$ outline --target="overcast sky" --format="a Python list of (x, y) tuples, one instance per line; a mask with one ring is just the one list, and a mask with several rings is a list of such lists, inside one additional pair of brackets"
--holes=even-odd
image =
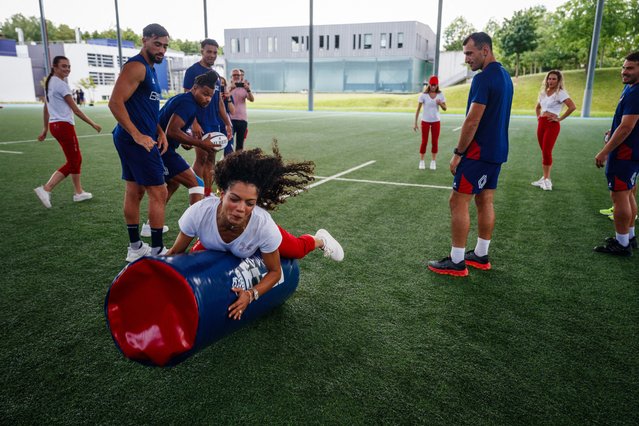
[[(213, 0), (207, 0), (209, 37), (217, 39), (223, 45), (224, 28), (242, 28), (309, 25), (309, 0), (251, 0), (222, 2)], [(392, 1), (362, 0), (314, 0), (314, 25), (400, 21), (416, 20), (427, 24), (436, 32), (438, 0), (396, 0)], [(131, 28), (139, 33), (146, 24), (156, 22), (165, 26), (173, 38), (196, 40), (204, 38), (203, 0), (118, 0), (121, 28)], [(64, 23), (74, 28), (78, 27), (83, 31), (105, 30), (116, 25), (114, 0), (43, 0), (45, 17), (57, 25)], [(485, 0), (443, 0), (442, 31), (456, 17), (462, 15), (477, 28), (481, 30), (491, 17), (501, 20), (512, 16), (512, 12), (538, 5), (543, 5), (551, 12), (568, 0), (509, 0), (505, 2), (489, 2)], [(4, 21), (13, 14), (20, 13), (26, 16), (39, 16), (39, 0), (0, 0), (0, 20)]]

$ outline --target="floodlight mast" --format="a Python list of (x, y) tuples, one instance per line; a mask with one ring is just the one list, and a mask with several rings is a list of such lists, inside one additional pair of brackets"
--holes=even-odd
[(593, 32), (588, 64), (587, 72), (586, 87), (584, 93), (584, 98), (581, 115), (583, 117), (590, 117), (592, 98), (594, 77), (596, 65), (596, 61), (603, 13), (604, 5), (605, 0), (598, 0), (596, 8), (596, 12)]
[(308, 111), (313, 111), (313, 44), (314, 46), (313, 37), (313, 0), (309, 0), (310, 4), (309, 5), (310, 12), (309, 31), (309, 76), (308, 99)]
[(119, 15), (118, 0), (114, 0), (115, 2), (116, 25), (116, 30), (117, 38), (118, 50), (119, 64), (120, 70), (123, 66), (122, 43)]
[(440, 50), (440, 37), (441, 33), (442, 15), (442, 8), (443, 0), (439, 0), (438, 9), (438, 14), (437, 29), (436, 40), (435, 55), (433, 71), (433, 75), (439, 75)]
[(51, 61), (50, 56), (48, 39), (46, 23), (44, 12), (43, 0), (39, 0), (40, 14), (40, 19), (41, 35), (43, 47), (45, 62), (44, 66), (45, 70), (45, 75), (48, 75), (50, 72), (50, 67)]
[(207, 0), (203, 0), (204, 14), (204, 29), (205, 39), (208, 39), (208, 32), (207, 13)]

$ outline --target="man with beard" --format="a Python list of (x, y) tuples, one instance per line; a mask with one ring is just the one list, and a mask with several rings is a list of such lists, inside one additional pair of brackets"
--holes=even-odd
[[(142, 48), (139, 54), (129, 59), (123, 67), (114, 87), (109, 103), (109, 108), (118, 123), (113, 132), (114, 143), (120, 157), (122, 168), (122, 179), (126, 181), (124, 207), (124, 213), (130, 242), (126, 259), (129, 263), (148, 254), (162, 254), (166, 252), (162, 240), (167, 192), (164, 177), (164, 167), (161, 156), (167, 149), (167, 139), (159, 124), (159, 108), (161, 92), (154, 65), (162, 62), (169, 43), (169, 35), (166, 29), (158, 24), (150, 24), (143, 29)], [(139, 224), (139, 213), (141, 200), (146, 192), (149, 196), (148, 213), (152, 235), (152, 246), (140, 241)]]
[[(191, 127), (193, 136), (197, 138), (201, 138), (203, 134), (214, 132), (220, 132), (225, 134), (230, 141), (232, 134), (231, 122), (226, 112), (220, 90), (221, 85), (218, 79), (212, 100), (207, 107), (198, 111), (197, 116)], [(193, 86), (196, 77), (211, 70), (216, 60), (219, 46), (216, 40), (210, 39), (206, 39), (201, 42), (201, 60), (194, 64), (186, 70), (183, 85), (185, 92), (188, 92)], [(196, 157), (193, 167), (194, 172), (204, 180), (205, 195), (210, 195), (213, 180), (212, 171), (215, 157), (202, 149), (196, 146)]]
[(626, 56), (621, 73), (622, 81), (625, 86), (617, 106), (609, 133), (610, 137), (604, 147), (595, 157), (595, 163), (598, 168), (606, 165), (605, 172), (613, 205), (613, 217), (616, 235), (606, 239), (603, 245), (593, 248), (597, 252), (621, 256), (632, 256), (632, 248), (637, 248), (637, 242), (634, 223), (637, 214), (636, 191), (636, 183), (639, 172), (639, 127), (637, 123), (639, 119), (639, 50)]

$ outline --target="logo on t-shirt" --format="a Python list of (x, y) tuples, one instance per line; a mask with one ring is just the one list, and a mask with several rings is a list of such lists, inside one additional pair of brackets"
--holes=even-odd
[(153, 91), (150, 94), (149, 99), (153, 101), (159, 101), (161, 98), (161, 94), (157, 92)]
[(487, 181), (487, 175), (484, 175), (479, 179), (478, 184), (478, 188), (482, 190)]

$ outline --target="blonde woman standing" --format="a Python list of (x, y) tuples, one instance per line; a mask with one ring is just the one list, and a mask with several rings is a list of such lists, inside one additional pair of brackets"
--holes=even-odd
[(50, 198), (52, 189), (69, 175), (71, 176), (75, 192), (72, 199), (76, 202), (92, 199), (92, 194), (84, 191), (80, 181), (80, 175), (82, 159), (74, 125), (74, 114), (94, 128), (97, 132), (101, 132), (101, 127), (83, 113), (78, 107), (73, 99), (72, 93), (65, 79), (69, 76), (71, 67), (68, 58), (61, 56), (56, 56), (53, 61), (52, 69), (45, 82), (45, 96), (46, 100), (43, 111), (44, 127), (37, 139), (42, 142), (46, 137), (49, 129), (60, 145), (66, 157), (66, 163), (53, 173), (47, 183), (34, 189), (36, 194), (45, 207), (51, 208), (51, 202)]
[[(539, 145), (542, 152), (542, 164), (543, 176), (538, 180), (531, 183), (533, 185), (548, 191), (552, 190), (552, 182), (550, 178), (550, 174), (552, 166), (552, 151), (557, 140), (560, 130), (560, 122), (569, 116), (577, 108), (564, 88), (563, 76), (559, 70), (551, 70), (547, 74), (544, 80), (536, 108), (536, 114), (538, 119), (537, 136)], [(564, 103), (567, 108), (564, 113), (560, 116)]]
[(431, 156), (430, 169), (435, 171), (436, 167), (436, 156), (438, 152), (438, 141), (440, 133), (440, 119), (439, 108), (445, 111), (447, 109), (445, 97), (439, 88), (438, 76), (431, 76), (428, 83), (425, 87), (424, 92), (419, 96), (413, 129), (416, 132), (418, 128), (418, 121), (421, 107), (424, 107), (421, 124), (422, 140), (420, 148), (420, 156), (419, 169), (425, 169), (425, 163), (424, 158), (428, 141), (429, 130), (432, 134)]

